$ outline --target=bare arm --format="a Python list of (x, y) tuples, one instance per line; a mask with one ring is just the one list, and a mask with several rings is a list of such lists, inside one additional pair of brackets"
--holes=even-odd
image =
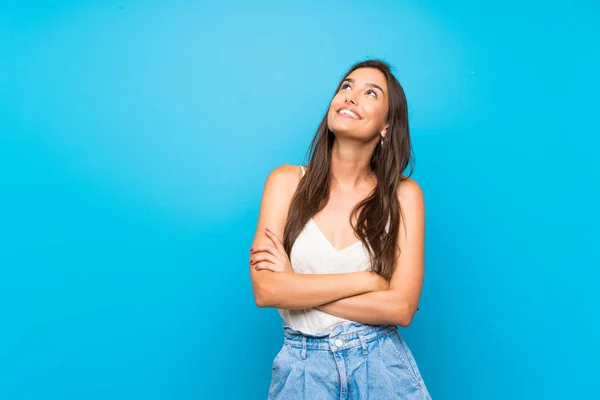
[(423, 194), (418, 184), (412, 180), (408, 180), (401, 183), (398, 193), (405, 218), (405, 223), (401, 223), (398, 241), (401, 251), (390, 284), (389, 290), (376, 291), (346, 298), (318, 307), (321, 311), (357, 322), (371, 324), (389, 324), (405, 326), (409, 326), (417, 310), (422, 288), (424, 273), (424, 240), (425, 218)]
[[(274, 272), (267, 270), (257, 270), (250, 265), (250, 274), (256, 304), (260, 307), (272, 307), (289, 309), (310, 308), (330, 303), (336, 300), (358, 295), (387, 287), (387, 282), (375, 273), (369, 272), (361, 272), (342, 274), (297, 274), (292, 271), (288, 272)], [(261, 203), (258, 223), (252, 247), (273, 243), (264, 233), (267, 228), (279, 238), (283, 238), (284, 229), (290, 203), (299, 181), (299, 171), (297, 167), (290, 165), (283, 165), (273, 170), (269, 175), (266, 181)]]
[(373, 291), (378, 289), (377, 277), (371, 272), (360, 272), (340, 274), (298, 274), (291, 272), (272, 272), (267, 270), (255, 271), (254, 286), (253, 284), (256, 304), (260, 307), (272, 307), (286, 309), (297, 309), (317, 307), (344, 298)]

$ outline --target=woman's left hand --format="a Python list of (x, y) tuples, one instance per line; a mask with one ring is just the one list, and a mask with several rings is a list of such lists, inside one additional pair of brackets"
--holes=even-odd
[(250, 264), (255, 266), (256, 270), (269, 270), (275, 272), (294, 272), (289, 259), (285, 251), (283, 243), (277, 236), (267, 229), (265, 231), (267, 237), (271, 240), (273, 244), (269, 244), (257, 246), (251, 250)]

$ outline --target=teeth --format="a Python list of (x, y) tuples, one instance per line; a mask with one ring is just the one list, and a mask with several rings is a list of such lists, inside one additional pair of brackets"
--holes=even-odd
[(341, 114), (343, 114), (351, 117), (352, 118), (359, 119), (359, 116), (351, 111), (346, 109), (344, 109), (338, 112)]

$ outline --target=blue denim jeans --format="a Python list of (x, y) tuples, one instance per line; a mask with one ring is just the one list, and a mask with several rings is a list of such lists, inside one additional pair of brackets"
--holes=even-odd
[(292, 329), (289, 325), (284, 324), (284, 344), (274, 360), (269, 396), (269, 400), (392, 400), (431, 399), (411, 352), (395, 326), (366, 325), (350, 322), (335, 326), (330, 332), (308, 335)]

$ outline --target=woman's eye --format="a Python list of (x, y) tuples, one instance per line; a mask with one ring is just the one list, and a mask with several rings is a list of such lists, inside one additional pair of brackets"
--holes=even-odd
[(368, 89), (367, 94), (374, 97), (377, 97), (376, 91), (375, 93), (373, 90), (369, 90)]
[(349, 84), (345, 83), (341, 86), (341, 88), (342, 90), (346, 88), (349, 88), (350, 86)]

